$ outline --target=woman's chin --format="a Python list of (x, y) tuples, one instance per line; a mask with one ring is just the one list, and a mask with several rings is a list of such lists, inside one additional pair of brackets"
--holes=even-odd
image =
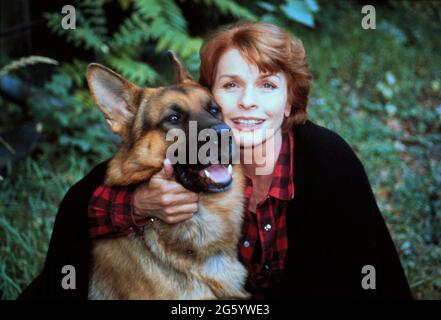
[(233, 134), (235, 138), (237, 144), (241, 146), (247, 145), (249, 147), (255, 144), (257, 145), (261, 143), (264, 137), (263, 130), (259, 129), (251, 131), (242, 131), (235, 129), (233, 129)]
[(255, 148), (262, 144), (263, 140), (261, 139), (256, 139), (245, 137), (241, 137), (240, 143), (238, 140), (237, 143), (240, 147), (242, 149), (246, 148), (247, 149)]

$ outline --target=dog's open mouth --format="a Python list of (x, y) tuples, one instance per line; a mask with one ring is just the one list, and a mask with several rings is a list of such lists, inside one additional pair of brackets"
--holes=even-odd
[(176, 177), (183, 186), (192, 191), (197, 192), (222, 192), (227, 190), (231, 187), (233, 179), (233, 168), (231, 164), (212, 164), (204, 167), (188, 165), (179, 165), (175, 166)]
[(225, 188), (231, 184), (232, 180), (232, 165), (213, 164), (206, 168), (199, 171), (199, 176), (203, 179), (205, 179), (206, 184), (211, 188)]

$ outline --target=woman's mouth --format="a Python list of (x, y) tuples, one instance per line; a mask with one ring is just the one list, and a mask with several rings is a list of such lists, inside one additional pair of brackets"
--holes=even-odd
[(230, 120), (234, 123), (234, 128), (240, 131), (252, 131), (257, 129), (260, 128), (265, 121), (265, 119), (251, 118), (234, 118)]

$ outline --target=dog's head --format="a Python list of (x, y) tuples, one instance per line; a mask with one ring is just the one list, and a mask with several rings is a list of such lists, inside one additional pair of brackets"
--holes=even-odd
[(90, 64), (87, 71), (88, 84), (95, 102), (103, 114), (112, 131), (121, 136), (121, 145), (109, 165), (106, 180), (107, 185), (131, 185), (147, 181), (151, 176), (162, 168), (162, 163), (166, 156), (175, 156), (172, 161), (176, 180), (188, 189), (197, 192), (220, 192), (228, 189), (232, 182), (232, 159), (233, 141), (230, 128), (221, 119), (221, 112), (209, 91), (193, 80), (174, 53), (168, 52), (174, 67), (175, 85), (155, 88), (140, 88), (113, 71), (99, 64)]

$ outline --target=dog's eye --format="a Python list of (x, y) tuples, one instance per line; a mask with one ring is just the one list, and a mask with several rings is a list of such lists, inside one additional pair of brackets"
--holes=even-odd
[(173, 123), (175, 123), (179, 121), (180, 120), (180, 116), (176, 114), (172, 114), (168, 116), (168, 120)]
[(218, 106), (214, 105), (213, 105), (208, 108), (210, 109), (208, 109), (211, 114), (216, 115), (220, 113), (220, 108)]

